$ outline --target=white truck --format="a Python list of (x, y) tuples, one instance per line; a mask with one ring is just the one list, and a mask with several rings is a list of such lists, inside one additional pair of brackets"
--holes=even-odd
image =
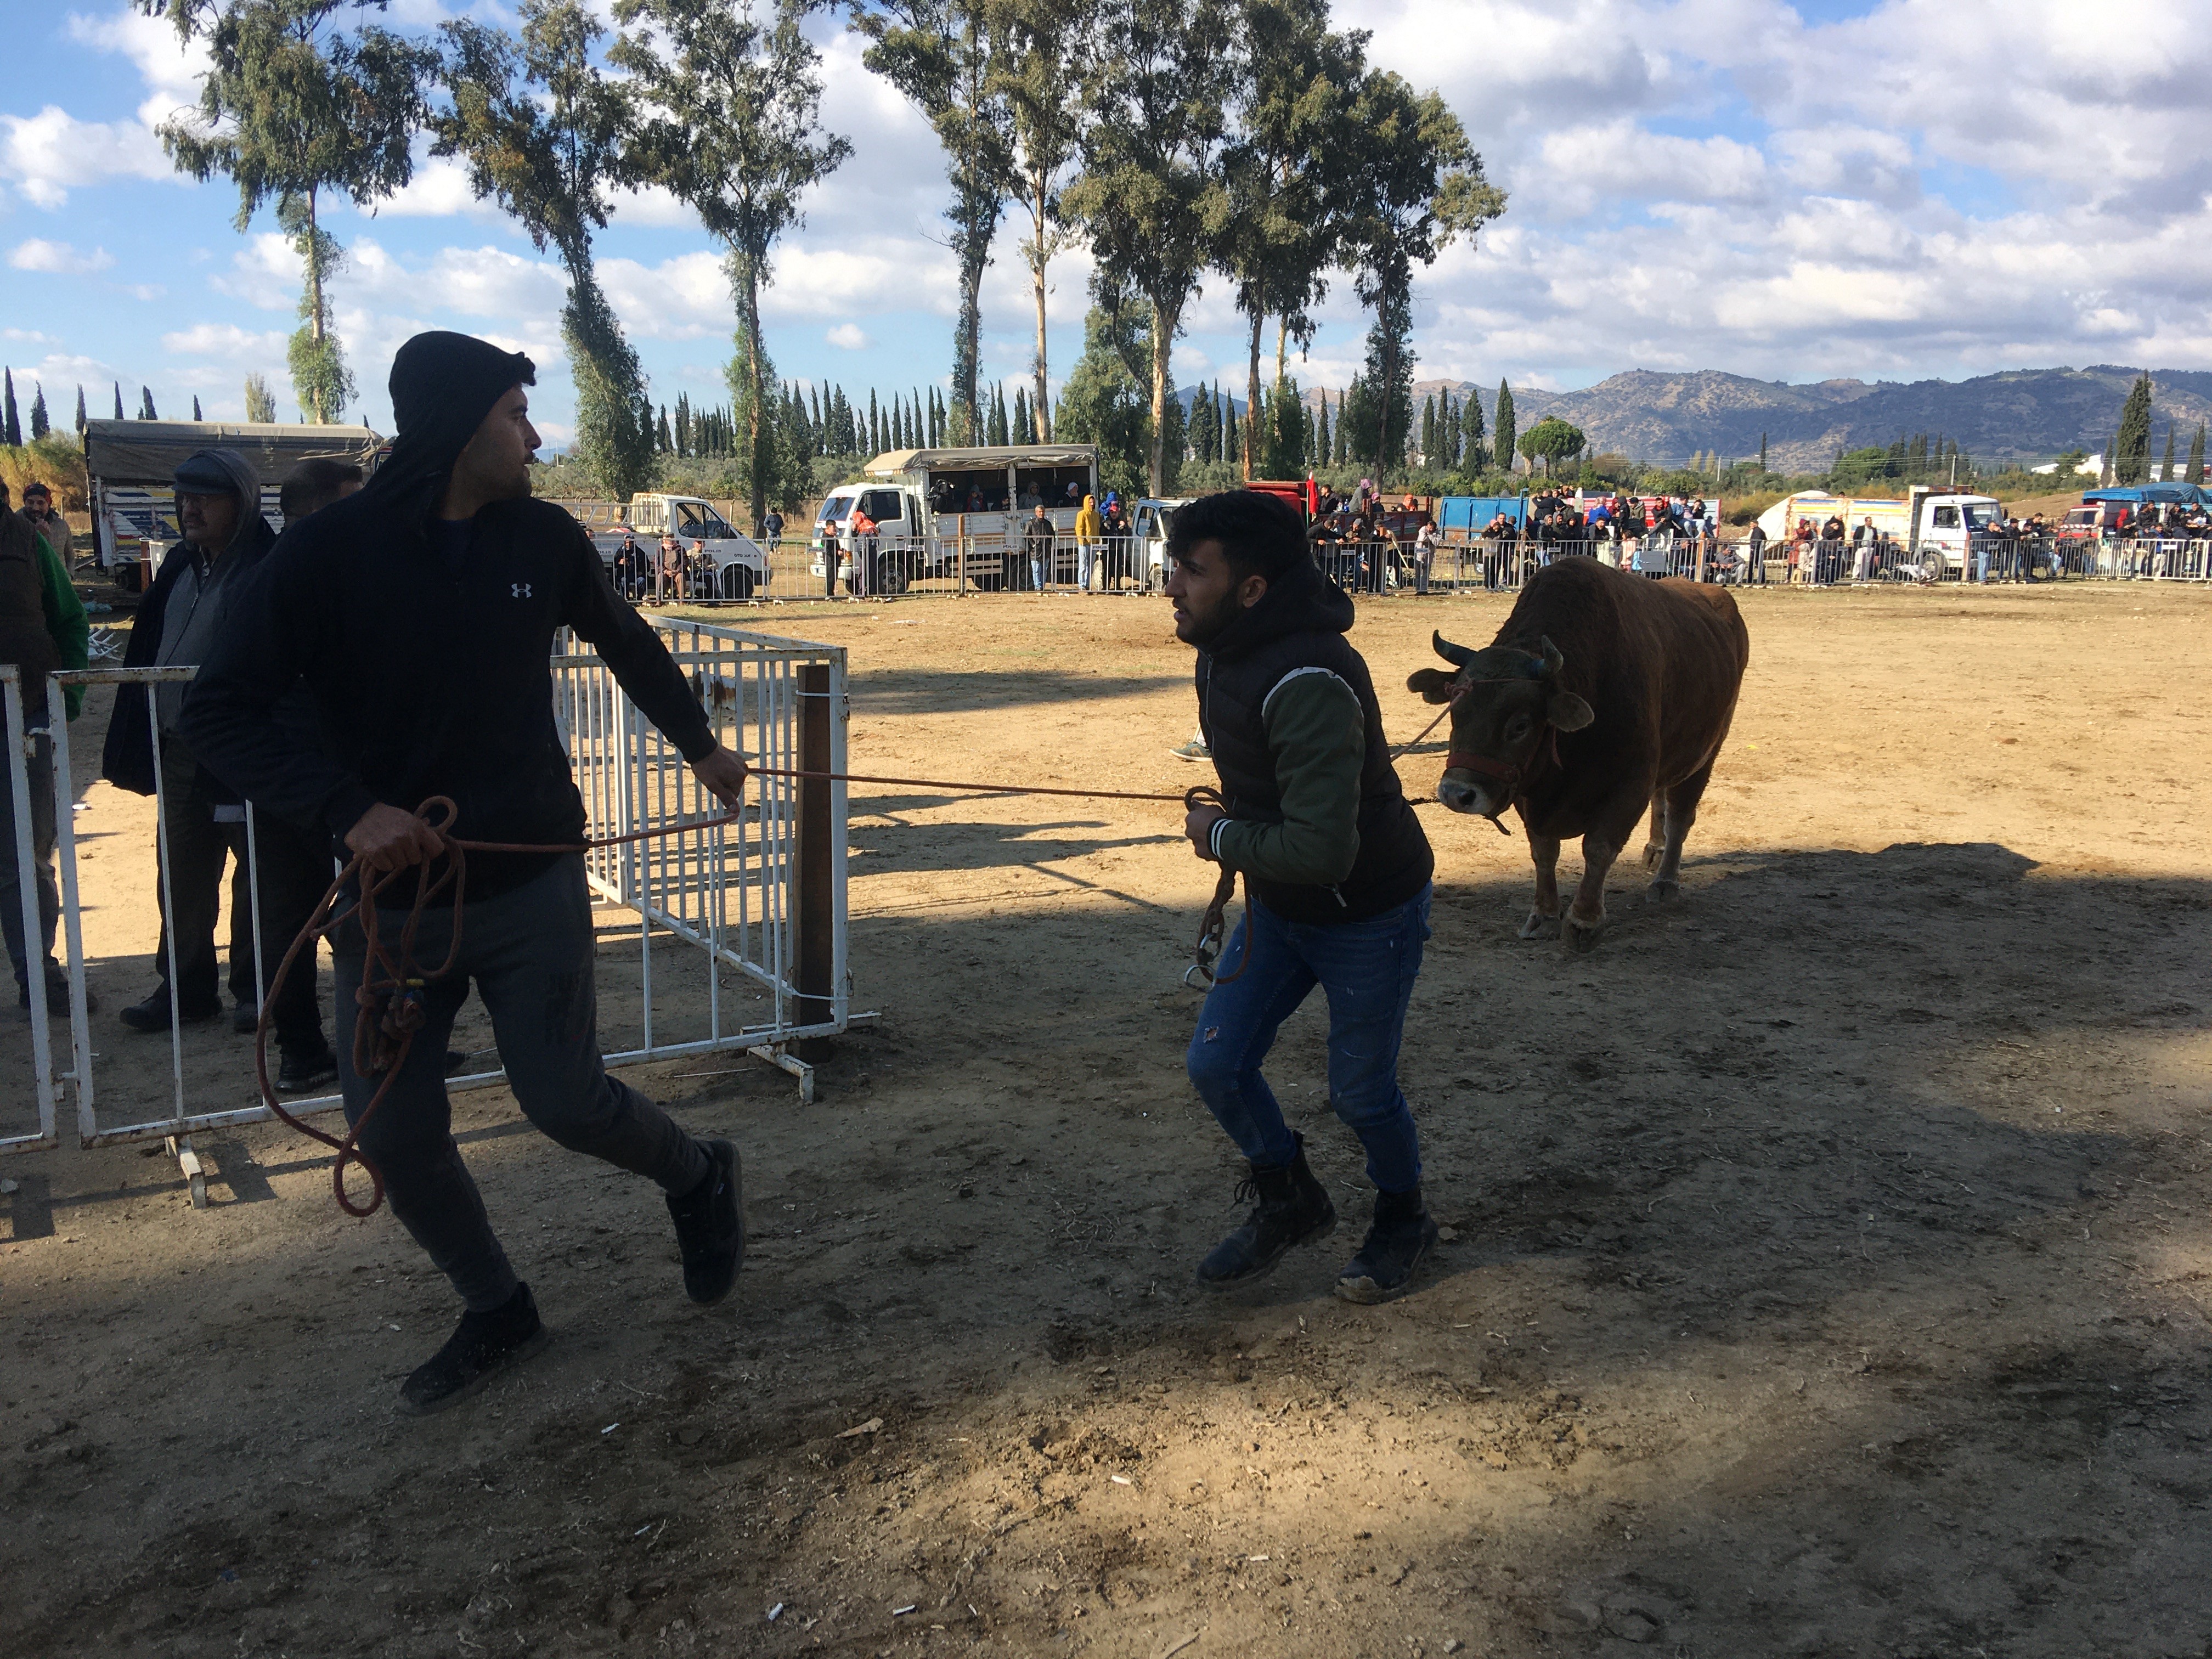
[(1771, 544), (1787, 544), (1801, 522), (1809, 522), (1815, 534), (1831, 517), (1843, 520), (1846, 538), (1868, 519), (1887, 542), (1905, 550), (1906, 568), (1925, 581), (1972, 577), (1975, 571), (1976, 538), (1991, 533), (2002, 523), (2003, 509), (1996, 497), (1915, 485), (1904, 499), (1838, 496), (1824, 491), (1799, 492), (1776, 502), (1758, 518)]
[(659, 562), (661, 536), (672, 533), (681, 544), (687, 558), (692, 556), (694, 544), (703, 543), (704, 558), (712, 569), (713, 590), (708, 597), (746, 600), (771, 580), (770, 556), (751, 538), (735, 531), (714, 506), (702, 498), (659, 493), (638, 493), (614, 526), (592, 527), (593, 543), (611, 571), (625, 534), (632, 534), (650, 560)]
[(1097, 448), (1082, 443), (892, 451), (868, 462), (862, 482), (840, 485), (828, 493), (810, 531), (811, 574), (825, 585), (825, 532), (837, 538), (841, 576), (849, 579), (854, 550), (852, 525), (857, 510), (877, 526), (859, 591), (875, 595), (896, 594), (915, 580), (966, 578), (979, 589), (989, 591), (1008, 585), (1004, 554), (1010, 539), (1018, 548), (1023, 524), (1042, 501), (1064, 544), (1071, 538), (1084, 496), (1098, 496)]

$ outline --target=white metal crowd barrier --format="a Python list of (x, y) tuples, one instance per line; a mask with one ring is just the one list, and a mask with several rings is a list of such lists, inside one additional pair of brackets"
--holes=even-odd
[[(738, 821), (595, 850), (586, 860), (594, 896), (638, 916), (640, 1026), (637, 1040), (605, 1055), (607, 1065), (623, 1066), (713, 1051), (745, 1050), (796, 1075), (803, 1098), (812, 1098), (807, 1044), (847, 1030), (852, 1013), (845, 879), (848, 805), (842, 783), (759, 776), (750, 782)], [(34, 844), (31, 812), (15, 811), (13, 845), (0, 851), (18, 872), (27, 949), (36, 957), (38, 872), (49, 857), (59, 885), (59, 952), (68, 977), (67, 1043), (58, 1046), (43, 975), (31, 974), (27, 1053), (33, 1123), (0, 1112), (0, 1153), (55, 1146), (64, 1098), (73, 1106), (82, 1146), (165, 1139), (179, 1158), (198, 1203), (205, 1194), (191, 1135), (270, 1117), (256, 1092), (251, 1050), (241, 1042), (211, 1066), (202, 1044), (190, 1052), (179, 1013), (175, 929), (161, 969), (170, 1000), (166, 1101), (116, 1111), (100, 1087), (134, 1059), (141, 1085), (155, 1051), (150, 1041), (106, 1029), (115, 1011), (90, 1009), (74, 759), (63, 708), (65, 687), (188, 681), (191, 669), (96, 669), (54, 674), (48, 690), (55, 831), (51, 854)], [(842, 773), (848, 708), (844, 648), (670, 619), (655, 623), (726, 744), (764, 766)], [(676, 750), (635, 708), (601, 660), (563, 640), (551, 662), (556, 717), (586, 805), (588, 837), (597, 839), (722, 815)], [(22, 804), (45, 782), (30, 757), (18, 671), (0, 666), (12, 800)], [(276, 964), (260, 948), (263, 885), (256, 815), (244, 813), (246, 887), (252, 935), (257, 1006)], [(175, 914), (155, 699), (146, 708), (156, 760), (155, 912), (161, 920)], [(688, 1016), (673, 1022), (656, 1010), (656, 994), (696, 972), (701, 985)], [(285, 1101), (295, 1116), (337, 1109), (342, 1099), (330, 1093)], [(495, 1069), (449, 1079), (450, 1089), (484, 1086), (504, 1077)], [(335, 1042), (349, 1041), (351, 1010), (333, 1010)]]

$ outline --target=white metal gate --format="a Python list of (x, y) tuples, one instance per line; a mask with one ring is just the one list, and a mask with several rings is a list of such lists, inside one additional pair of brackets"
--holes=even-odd
[[(846, 795), (842, 783), (756, 777), (736, 822), (593, 850), (586, 864), (594, 897), (638, 916), (640, 1039), (605, 1055), (611, 1066), (720, 1050), (746, 1050), (797, 1075), (803, 1098), (811, 1100), (812, 1071), (794, 1049), (845, 1030), (852, 1015), (846, 915)], [(186, 1064), (173, 948), (166, 975), (171, 1001), (166, 1110), (103, 1112), (96, 1073), (120, 1063), (88, 1009), (74, 760), (62, 709), (64, 688), (188, 679), (193, 670), (106, 668), (58, 673), (49, 682), (56, 863), (69, 993), (67, 1048), (58, 1054), (41, 975), (32, 974), (29, 1042), (35, 1125), (0, 1122), (0, 1153), (55, 1146), (64, 1093), (75, 1108), (82, 1146), (164, 1138), (180, 1157), (198, 1203), (204, 1188), (188, 1138), (194, 1133), (270, 1118), (257, 1093), (250, 1056), (219, 1076)], [(842, 772), (848, 709), (844, 649), (694, 623), (654, 621), (726, 745), (766, 766)], [(603, 661), (564, 640), (552, 659), (555, 712), (587, 811), (587, 836), (597, 839), (722, 815), (678, 752), (623, 695)], [(0, 667), (13, 799), (27, 803), (32, 782), (18, 672)], [(656, 1017), (654, 980), (703, 974), (703, 1012), (675, 1033)], [(21, 872), (27, 939), (37, 939), (31, 815), (16, 811), (15, 844), (0, 850)], [(258, 918), (261, 890), (252, 809), (246, 813), (249, 890)], [(337, 1109), (343, 1102), (333, 1093), (285, 1103), (295, 1116)], [(483, 1086), (503, 1079), (496, 1069), (449, 1079), (449, 1089)], [(161, 918), (174, 913), (166, 855), (156, 895)], [(264, 990), (276, 963), (260, 961), (257, 925), (254, 983)], [(161, 734), (149, 699), (159, 792)], [(349, 1040), (343, 1010), (334, 1039)]]

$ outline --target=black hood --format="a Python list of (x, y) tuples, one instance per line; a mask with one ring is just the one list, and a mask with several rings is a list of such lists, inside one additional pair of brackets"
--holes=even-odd
[(489, 342), (453, 331), (432, 331), (410, 337), (396, 354), (388, 381), (398, 435), (389, 457), (379, 466), (362, 497), (419, 527), (434, 507), (455, 459), (498, 400), (517, 385), (534, 385), (534, 364), (526, 354), (507, 352)]
[(1356, 615), (1352, 599), (1309, 559), (1300, 558), (1271, 582), (1261, 601), (1240, 612), (1206, 649), (1207, 654), (1218, 661), (1234, 661), (1283, 636), (1307, 633), (1348, 634)]

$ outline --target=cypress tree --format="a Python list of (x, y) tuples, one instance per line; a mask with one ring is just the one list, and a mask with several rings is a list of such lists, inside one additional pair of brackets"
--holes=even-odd
[(1420, 421), (1420, 447), (1424, 469), (1434, 467), (1439, 447), (1439, 435), (1435, 398), (1433, 394), (1425, 397)]
[(2192, 439), (2186, 465), (2185, 481), (2193, 485), (2202, 485), (2204, 480), (2206, 441), (2206, 424), (2201, 421)]
[(0, 376), (4, 376), (4, 392), (0, 392), (0, 441), (10, 446), (21, 446), (22, 438), (15, 391), (12, 378), (12, 368), (0, 369)]
[(125, 418), (125, 410), (119, 390), (119, 382), (113, 382), (113, 418), (118, 421)]
[(88, 426), (88, 419), (84, 393), (82, 383), (77, 383), (74, 429), (81, 435)]
[(2176, 422), (2169, 417), (2168, 432), (2160, 477), (2161, 482), (2174, 481), (2176, 463)]
[(1500, 467), (1508, 473), (1511, 472), (1517, 433), (1515, 404), (1507, 382), (1502, 379), (1497, 398), (1493, 428), (1496, 434), (1494, 450)]
[(34, 382), (34, 395), (30, 413), (30, 435), (34, 441), (47, 435), (51, 428), (47, 408), (43, 394), (42, 383)]
[(204, 418), (199, 400), (195, 393), (192, 399), (193, 410), (193, 422), (202, 422)]
[(1462, 403), (1461, 418), (1461, 452), (1466, 470), (1473, 471), (1486, 465), (1488, 458), (1485, 446), (1486, 427), (1482, 408), (1479, 396), (1471, 393)]
[(149, 387), (142, 383), (142, 404), (139, 419), (148, 421), (153, 421), (160, 419)]
[(1762, 475), (1768, 471), (1768, 441), (1766, 433), (1762, 432), (1759, 442), (1758, 462), (1759, 470)]
[(2124, 404), (2114, 446), (2113, 467), (2116, 482), (2123, 485), (2141, 484), (2148, 470), (2152, 409), (2152, 385), (2147, 372), (2139, 374)]
[(1315, 450), (1318, 465), (1328, 465), (1333, 459), (1333, 441), (1327, 395), (1325, 390), (1321, 393), (1316, 418)]

